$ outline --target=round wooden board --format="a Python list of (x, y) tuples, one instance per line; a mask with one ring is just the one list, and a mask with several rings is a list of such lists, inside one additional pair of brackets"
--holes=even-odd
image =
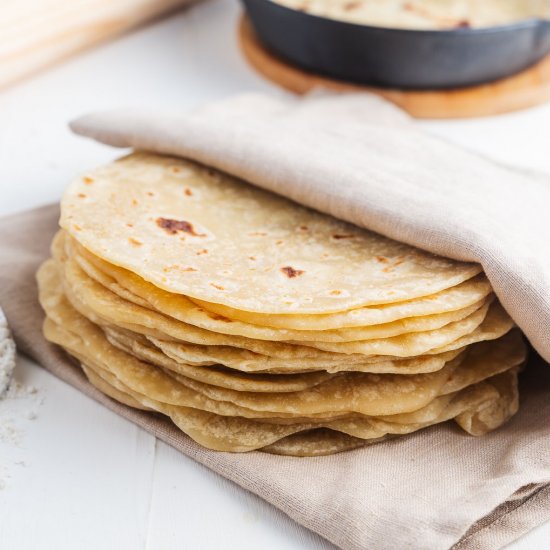
[(335, 80), (302, 70), (279, 58), (267, 50), (260, 42), (248, 18), (243, 16), (239, 25), (239, 37), (241, 48), (248, 62), (260, 73), (273, 82), (295, 93), (303, 94), (315, 88), (322, 87), (338, 91), (369, 91), (380, 95), (398, 105), (414, 117), (428, 119), (481, 117), (500, 114), (520, 110), (550, 101), (550, 55), (536, 65), (514, 76), (488, 84), (463, 89), (424, 91), (409, 91), (378, 88)]

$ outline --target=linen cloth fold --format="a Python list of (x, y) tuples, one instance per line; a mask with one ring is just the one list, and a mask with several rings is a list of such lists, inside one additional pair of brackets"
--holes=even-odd
[[(374, 97), (352, 96), (311, 98), (304, 101), (245, 96), (181, 116), (140, 113), (117, 113), (89, 116), (72, 125), (79, 132), (118, 146), (129, 146), (194, 158), (324, 211), (426, 249), (460, 259), (482, 262), (506, 307), (542, 353), (549, 358), (547, 327), (550, 265), (543, 212), (549, 192), (547, 177), (504, 168), (418, 131), (405, 115)], [(0, 299), (20, 348), (56, 375), (206, 466), (258, 495), (341, 548), (388, 550), (399, 548), (435, 550), (475, 548), (480, 550), (499, 548), (550, 517), (550, 368), (536, 356), (522, 376), (520, 412), (504, 427), (478, 439), (462, 433), (452, 424), (442, 425), (373, 446), (327, 457), (311, 458), (280, 457), (259, 452), (243, 454), (221, 453), (204, 449), (158, 415), (134, 410), (110, 400), (90, 385), (78, 367), (60, 349), (46, 342), (41, 335), (43, 314), (38, 303), (34, 273), (46, 255), (57, 225), (58, 209), (52, 206), (0, 219)]]
[(75, 132), (118, 147), (130, 147), (187, 157), (222, 170), (303, 204), (395, 239), (453, 259), (481, 263), (501, 302), (542, 356), (550, 362), (550, 221), (547, 211), (550, 204), (550, 176), (505, 167), (419, 130), (412, 120), (400, 110), (372, 94), (318, 95), (304, 99), (267, 97), (259, 94), (245, 94), (184, 114), (126, 111), (100, 113), (83, 117), (71, 125)]

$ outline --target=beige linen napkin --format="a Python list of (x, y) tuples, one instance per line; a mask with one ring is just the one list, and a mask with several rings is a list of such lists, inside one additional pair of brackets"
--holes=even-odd
[(219, 453), (202, 448), (159, 415), (141, 412), (116, 403), (96, 390), (64, 352), (44, 340), (41, 334), (43, 314), (38, 303), (34, 275), (39, 264), (48, 254), (49, 243), (57, 227), (58, 207), (51, 206), (0, 219), (0, 298), (21, 351), (25, 352), (54, 374), (184, 453), (275, 505), (297, 521), (345, 549), (395, 550), (400, 549), (444, 550), (450, 547), (481, 550), (497, 549), (550, 517), (550, 367), (534, 360), (522, 377), (520, 413), (502, 429), (480, 438), (468, 436), (453, 424), (440, 426), (370, 447), (327, 457), (305, 459), (275, 456), (257, 452), (242, 454)]
[[(367, 96), (347, 96), (290, 103), (258, 97), (243, 97), (184, 117), (137, 114), (100, 115), (80, 121), (75, 127), (106, 142), (190, 156), (271, 187), (298, 200), (423, 247), (465, 259), (481, 259), (506, 304), (547, 357), (549, 350), (543, 327), (550, 313), (540, 295), (548, 285), (548, 246), (544, 244), (542, 205), (549, 191), (542, 176), (531, 177), (498, 166), (416, 131), (408, 119), (392, 108)], [(132, 410), (105, 397), (88, 384), (79, 369), (59, 349), (46, 343), (40, 334), (43, 315), (37, 302), (34, 272), (45, 255), (57, 224), (57, 207), (48, 207), (0, 220), (0, 299), (21, 350), (29, 354), (53, 373), (208, 467), (267, 500), (301, 523), (344, 549), (392, 550), (402, 548), (434, 550), (454, 548), (494, 549), (505, 545), (550, 516), (550, 370), (541, 360), (533, 360), (522, 379), (520, 412), (505, 427), (481, 438), (470, 437), (450, 423), (366, 448), (327, 457), (305, 459), (274, 456), (257, 452), (243, 455), (206, 451), (157, 415)], [(532, 204), (528, 216), (522, 216), (509, 202), (514, 201), (518, 208)]]

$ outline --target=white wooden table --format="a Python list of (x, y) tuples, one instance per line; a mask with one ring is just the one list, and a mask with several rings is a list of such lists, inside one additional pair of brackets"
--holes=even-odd
[[(327, 549), (333, 546), (299, 526), (266, 503), (211, 472), (62, 383), (30, 361), (20, 357), (17, 379), (38, 388), (38, 394), (0, 404), (0, 427), (7, 417), (15, 433), (0, 432), (0, 507), (0, 546), (1, 550), (52, 549), (60, 550), (135, 549), (209, 549), (238, 547), (242, 549)], [(203, 101), (250, 89), (274, 91), (273, 87), (254, 74), (239, 55), (234, 31), (239, 10), (234, 0), (212, 0), (56, 67), (24, 83), (0, 93), (0, 215), (58, 200), (65, 185), (74, 174), (117, 157), (121, 152), (70, 135), (66, 122), (84, 112), (123, 106), (187, 109)], [(550, 105), (517, 114), (474, 121), (423, 123), (432, 131), (507, 162), (550, 171)], [(550, 523), (525, 536), (512, 547), (516, 550), (547, 548), (550, 537)], [(19, 418), (15, 409), (26, 411)]]

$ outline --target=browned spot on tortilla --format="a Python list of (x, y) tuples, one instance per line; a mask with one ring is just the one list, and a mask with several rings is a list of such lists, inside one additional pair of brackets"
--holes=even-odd
[[(389, 266), (386, 267), (381, 271), (386, 272), (391, 272), (398, 266), (405, 262), (406, 257), (402, 255), (395, 257)], [(386, 260), (389, 262), (389, 259)]]
[(280, 269), (280, 271), (284, 273), (288, 278), (294, 278), (302, 275), (305, 272), (302, 270), (297, 270), (290, 266), (285, 266)]
[(283, 244), (285, 242), (282, 240), (277, 240), (275, 244), (279, 246)]
[(133, 228), (134, 226), (134, 224), (130, 223), (125, 224), (127, 225), (127, 227)]
[(256, 257), (254, 256), (250, 256), (247, 258), (253, 261), (256, 261)]
[(192, 267), (183, 267), (177, 264), (172, 264), (174, 265), (168, 266), (163, 268), (163, 272), (168, 273), (172, 271), (176, 271), (177, 270), (183, 272), (195, 272), (198, 270)]
[(86, 198), (87, 196), (86, 194), (82, 193), (78, 193), (78, 197), (84, 199), (82, 198)]
[(360, 8), (361, 3), (357, 1), (351, 1), (353, 2), (349, 2), (344, 5), (344, 10), (347, 11), (351, 11), (357, 9), (359, 6)]
[(264, 232), (252, 232), (247, 235), (252, 236), (265, 236), (268, 234)]
[(343, 292), (339, 290), (334, 290), (330, 292), (330, 295), (332, 295), (336, 296), (341, 294)]
[(173, 235), (177, 234), (179, 232), (183, 232), (190, 235), (198, 237), (204, 237), (207, 235), (203, 234), (197, 233), (191, 223), (184, 220), (176, 220), (159, 217), (156, 221), (157, 226), (165, 230), (168, 234)]
[(187, 196), (192, 196), (193, 194), (192, 190), (188, 188), (185, 188), (184, 190), (184, 194)]
[(212, 319), (219, 321), (221, 321), (227, 323), (231, 323), (234, 321), (226, 317), (212, 312), (208, 312), (208, 316)]
[(208, 253), (208, 250), (207, 249), (203, 249), (196, 252), (196, 255), (203, 255)]
[(128, 240), (132, 245), (137, 246), (142, 246), (143, 243), (137, 239), (130, 237)]
[(73, 228), (77, 231), (82, 231), (82, 229), (79, 225), (75, 224), (73, 224)]
[(332, 237), (337, 240), (347, 239), (351, 239), (356, 237), (356, 235), (352, 234), (334, 234)]
[(464, 19), (466, 20), (462, 20), (457, 23), (456, 28), (469, 28), (471, 27), (471, 23), (468, 20)]
[(149, 191), (148, 190), (147, 195), (153, 197), (151, 196), (155, 196), (155, 193), (150, 191)]
[(389, 261), (389, 259), (387, 257), (383, 256), (375, 256), (375, 258), (378, 262), (383, 263), (388, 263)]
[(308, 231), (309, 228), (307, 227), (309, 226), (303, 225), (298, 228), (302, 231)]
[(225, 290), (224, 287), (221, 286), (213, 283), (210, 283), (210, 287), (211, 286), (219, 290)]
[(93, 183), (94, 181), (94, 179), (90, 177), (86, 176), (83, 177), (83, 182), (87, 185), (89, 185)]
[(132, 199), (131, 203), (133, 206), (137, 206), (139, 204), (137, 200), (136, 199)]

